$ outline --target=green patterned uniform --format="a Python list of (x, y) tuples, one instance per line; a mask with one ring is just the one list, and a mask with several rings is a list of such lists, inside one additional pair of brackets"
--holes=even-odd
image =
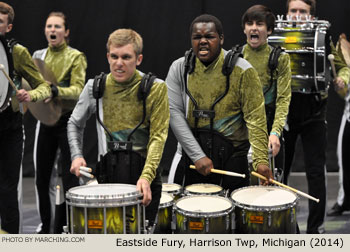
[[(145, 179), (151, 183), (155, 177), (162, 155), (164, 146), (168, 135), (169, 117), (169, 109), (167, 93), (167, 88), (163, 80), (156, 79), (148, 96), (146, 102), (146, 118), (144, 122), (132, 136), (133, 150), (138, 152), (146, 158), (146, 162), (140, 177)], [(99, 100), (102, 105), (103, 122), (106, 126), (119, 141), (126, 141), (129, 134), (138, 124), (141, 120), (143, 113), (143, 106), (142, 101), (138, 100), (137, 94), (143, 74), (136, 70), (135, 74), (130, 81), (122, 83), (117, 83), (109, 73), (106, 79), (106, 87), (103, 98)], [(77, 105), (73, 112), (68, 125), (68, 130), (69, 142), (71, 150), (72, 160), (78, 157), (82, 157), (82, 146), (81, 137), (86, 121), (96, 110), (96, 102), (92, 95), (92, 88), (93, 80), (89, 80), (84, 89)], [(99, 154), (105, 154), (107, 150), (106, 139), (106, 134), (102, 129), (101, 125), (97, 124), (97, 128), (99, 136)]]
[[(248, 62), (240, 58), (237, 63), (230, 77), (230, 88), (228, 93), (215, 107), (215, 116), (213, 128), (232, 142), (237, 151), (234, 155), (242, 154), (246, 154), (249, 148), (249, 141), (253, 149), (253, 168), (256, 169), (258, 164), (264, 164), (268, 165), (267, 148), (267, 135), (263, 93), (257, 72), (254, 69)], [(166, 81), (168, 87), (171, 117), (170, 124), (175, 135), (179, 142), (193, 162), (197, 161), (201, 158), (206, 156), (192, 134), (191, 129), (195, 127), (194, 118), (192, 114), (194, 107), (193, 103), (189, 100), (184, 90), (184, 56), (174, 62), (170, 68)], [(188, 76), (188, 89), (196, 101), (200, 109), (209, 109), (216, 99), (224, 92), (226, 85), (226, 77), (221, 73), (226, 52), (222, 50), (219, 57), (207, 67), (196, 58), (196, 64), (194, 72)], [(201, 118), (198, 124), (198, 128), (210, 128), (210, 119)]]
[(271, 132), (276, 132), (280, 137), (285, 124), (288, 112), (290, 100), (291, 100), (291, 79), (290, 58), (287, 53), (282, 52), (278, 60), (278, 65), (273, 74), (273, 83), (271, 87), (270, 78), (271, 80), (270, 70), (268, 67), (268, 63), (272, 47), (265, 43), (257, 48), (253, 48), (248, 44), (244, 45), (243, 52), (244, 58), (249, 61), (257, 71), (263, 88), (265, 100), (265, 105), (270, 109), (276, 108), (274, 118)]
[(33, 58), (38, 58), (44, 60), (46, 64), (54, 74), (56, 78), (58, 85), (58, 97), (62, 99), (63, 113), (70, 111), (72, 111), (75, 105), (84, 86), (85, 80), (85, 76), (87, 65), (87, 61), (85, 55), (81, 52), (76, 49), (69, 47), (65, 42), (63, 44), (57, 47), (53, 47), (49, 46), (48, 48), (37, 51), (34, 53)]
[[(43, 100), (51, 95), (51, 90), (49, 86), (45, 81), (35, 65), (34, 64), (31, 56), (27, 49), (23, 46), (19, 44), (14, 45), (12, 54), (13, 58), (14, 69), (15, 71), (13, 80), (18, 89), (22, 89), (22, 76), (29, 84), (34, 89), (28, 92), (33, 102)], [(19, 110), (18, 100), (14, 97), (12, 100), (12, 108), (14, 112)], [(12, 95), (15, 96), (15, 91)]]

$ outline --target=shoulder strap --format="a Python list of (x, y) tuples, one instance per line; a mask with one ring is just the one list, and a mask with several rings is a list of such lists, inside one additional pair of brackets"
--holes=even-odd
[(190, 74), (194, 71), (195, 67), (195, 56), (193, 52), (193, 49), (191, 48), (185, 52), (185, 71), (184, 75)]
[(107, 75), (103, 72), (99, 73), (101, 74), (95, 76), (93, 84), (93, 96), (95, 99), (99, 99), (103, 97), (104, 92), (105, 88), (106, 78)]
[(283, 50), (280, 46), (276, 47), (273, 47), (273, 48), (270, 54), (268, 64), (269, 69), (273, 72), (277, 67), (278, 65), (278, 60), (280, 55)]
[(149, 72), (143, 76), (138, 90), (138, 94), (137, 95), (139, 100), (145, 100), (149, 94), (152, 87), (153, 83), (156, 78), (156, 77), (153, 73)]
[(237, 44), (238, 45), (233, 46), (231, 50), (229, 51), (225, 57), (223, 66), (222, 71), (223, 75), (228, 76), (232, 73), (233, 69), (236, 64), (239, 57), (243, 57), (242, 53), (243, 47)]

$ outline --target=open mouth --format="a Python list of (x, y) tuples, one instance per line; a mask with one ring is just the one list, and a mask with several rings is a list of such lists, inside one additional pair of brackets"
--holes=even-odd
[(259, 39), (259, 35), (255, 34), (253, 34), (249, 37), (251, 37), (251, 40), (258, 40)]
[(199, 53), (199, 55), (204, 56), (205, 56), (209, 53), (209, 49), (207, 48), (200, 48)]
[(57, 37), (55, 34), (51, 34), (50, 37), (50, 39), (54, 39), (53, 40), (57, 38)]

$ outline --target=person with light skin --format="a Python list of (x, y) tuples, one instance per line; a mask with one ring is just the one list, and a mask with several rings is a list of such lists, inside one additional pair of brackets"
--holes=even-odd
[[(103, 123), (118, 141), (126, 141), (128, 134), (140, 121), (142, 117), (143, 106), (137, 98), (137, 93), (144, 73), (136, 69), (143, 60), (142, 50), (143, 44), (141, 36), (132, 29), (119, 29), (110, 34), (107, 44), (107, 59), (109, 64), (110, 72), (106, 77), (104, 96), (99, 100), (101, 117)], [(151, 226), (154, 222), (158, 209), (161, 193), (162, 184), (159, 166), (168, 132), (169, 122), (169, 109), (166, 84), (161, 80), (156, 78), (147, 97), (145, 120), (132, 136), (130, 140), (133, 144), (132, 149), (146, 159), (142, 168), (140, 174), (136, 174), (136, 189), (143, 194), (142, 204), (146, 206), (146, 218)], [(72, 161), (70, 171), (77, 176), (81, 176), (79, 167), (87, 165), (82, 153), (82, 147), (81, 136), (84, 130), (86, 122), (92, 114), (96, 112), (96, 99), (92, 96), (93, 79), (89, 79), (73, 112), (68, 124), (68, 136), (71, 152)], [(98, 134), (98, 140), (99, 157), (113, 152), (106, 148), (108, 140), (104, 130), (100, 124), (97, 128)], [(127, 172), (132, 168), (120, 162), (119, 169), (123, 172)], [(130, 180), (121, 182), (131, 184)], [(141, 137), (141, 133), (146, 137)]]
[[(300, 134), (303, 147), (306, 176), (308, 183), (308, 193), (316, 198), (321, 199), (319, 203), (309, 201), (309, 213), (307, 223), (306, 233), (325, 233), (324, 224), (326, 201), (326, 157), (327, 135), (326, 110), (328, 95), (327, 90), (320, 92), (313, 93), (293, 92), (294, 83), (292, 80), (292, 95), (287, 122), (287, 126), (284, 131), (285, 141), (285, 159), (284, 184), (288, 184), (288, 176), (292, 166), (296, 141)], [(287, 14), (291, 20), (310, 20), (314, 19), (316, 7), (316, 0), (287, 0)], [(330, 45), (326, 45), (326, 50), (329, 46), (333, 55), (337, 76), (333, 81), (336, 86), (344, 86), (349, 80), (350, 72), (345, 63), (341, 61), (330, 38)]]
[[(280, 139), (288, 112), (291, 95), (291, 79), (290, 58), (287, 53), (282, 52), (278, 59), (278, 65), (273, 74), (273, 78), (271, 81), (271, 71), (268, 66), (269, 58), (274, 47), (267, 45), (267, 38), (274, 31), (275, 17), (270, 8), (260, 5), (254, 5), (247, 10), (242, 17), (242, 24), (243, 30), (247, 38), (247, 44), (243, 46), (242, 51), (244, 58), (249, 61), (258, 72), (260, 80), (263, 86), (265, 101), (265, 108), (267, 116), (267, 125), (269, 136), (269, 147), (272, 151), (274, 158), (280, 151), (281, 144)], [(283, 152), (275, 160), (275, 166), (283, 169)]]
[(68, 44), (69, 28), (66, 16), (60, 12), (51, 12), (47, 18), (44, 31), (48, 43), (48, 47), (34, 52), (33, 57), (44, 61), (46, 65), (53, 73), (57, 81), (57, 85), (51, 84), (52, 95), (50, 99), (60, 99), (62, 104), (62, 114), (57, 122), (53, 126), (49, 126), (42, 123), (38, 122), (37, 126), (35, 144), (34, 159), (36, 174), (36, 185), (38, 193), (39, 210), (42, 223), (41, 230), (38, 230), (39, 233), (49, 233), (51, 220), (55, 216), (51, 216), (51, 207), (49, 191), (50, 180), (58, 147), (60, 150), (60, 164), (62, 168), (62, 178), (64, 194), (72, 187), (79, 185), (79, 179), (70, 173), (70, 169), (71, 157), (68, 143), (66, 126), (69, 118), (84, 86), (87, 63), (85, 55), (77, 49), (71, 48)]
[[(224, 40), (223, 28), (220, 21), (212, 15), (204, 14), (194, 19), (190, 27), (190, 35), (194, 58), (192, 65), (194, 69), (192, 73), (186, 72), (186, 57), (174, 61), (169, 70), (166, 80), (168, 87), (171, 119), (170, 125), (179, 143), (177, 152), (174, 158), (169, 174), (168, 182), (186, 185), (197, 183), (205, 183), (220, 184), (223, 188), (231, 191), (249, 184), (249, 174), (247, 156), (249, 141), (253, 149), (253, 169), (267, 178), (272, 178), (272, 173), (268, 166), (267, 149), (268, 142), (267, 135), (263, 93), (257, 72), (246, 60), (239, 58), (231, 74), (227, 77), (222, 72), (225, 57), (228, 53), (222, 48)], [(213, 121), (205, 117), (196, 118), (194, 110), (202, 109), (204, 114), (224, 92), (226, 84), (229, 77), (230, 88), (226, 95), (215, 105)], [(218, 176), (210, 172), (213, 168), (227, 170), (248, 175), (245, 179), (226, 176)], [(234, 146), (232, 154), (223, 155), (217, 154), (224, 149), (230, 152), (230, 147)], [(212, 156), (210, 150), (205, 150), (208, 142), (213, 143)], [(195, 171), (188, 167), (192, 161), (195, 166)], [(268, 184), (268, 181), (261, 180), (261, 184)], [(200, 105), (195, 109), (195, 102)]]
[[(0, 2), (0, 32), (1, 42), (6, 50), (12, 51), (11, 55), (12, 59), (8, 59), (9, 74), (18, 90), (17, 92), (13, 91), (12, 98), (10, 105), (0, 113), (0, 185), (0, 208), (1, 228), (9, 233), (19, 233), (20, 229), (20, 210), (18, 197), (22, 198), (18, 191), (21, 192), (21, 183), (19, 187), (20, 173), (23, 149), (23, 136), (22, 115), (19, 110), (22, 102), (34, 102), (43, 100), (51, 96), (51, 91), (49, 85), (45, 81), (32, 61), (31, 56), (27, 49), (13, 40), (8, 39), (8, 33), (13, 29), (14, 11), (12, 7), (4, 2)], [(33, 90), (27, 91), (22, 88), (22, 78), (26, 79)]]

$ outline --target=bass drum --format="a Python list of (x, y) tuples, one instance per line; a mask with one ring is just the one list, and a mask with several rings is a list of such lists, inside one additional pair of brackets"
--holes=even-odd
[(12, 79), (13, 67), (12, 56), (10, 53), (8, 45), (5, 38), (4, 37), (0, 35), (0, 63), (3, 70), (0, 70), (1, 71), (0, 76), (0, 112), (4, 111), (10, 104), (10, 99), (12, 95), (13, 91), (13, 89), (5, 75), (2, 71), (6, 72), (8, 76), (9, 75)]
[(328, 34), (329, 23), (327, 21), (323, 22), (312, 23), (310, 20), (308, 26), (302, 25), (294, 27), (287, 26), (285, 23), (281, 24), (277, 22), (277, 26), (272, 34), (268, 38), (268, 43), (275, 47), (280, 46), (288, 53), (290, 57), (292, 77), (292, 92), (311, 93), (315, 93), (326, 92), (328, 89), (330, 78), (328, 62), (326, 59), (327, 54), (326, 49), (329, 45)]

